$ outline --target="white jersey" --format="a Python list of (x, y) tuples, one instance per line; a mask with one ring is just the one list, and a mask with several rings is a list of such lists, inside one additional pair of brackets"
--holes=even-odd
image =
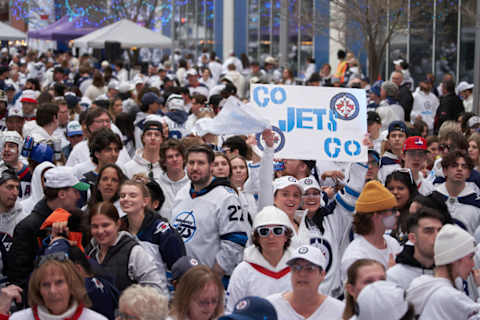
[(177, 230), (184, 242), (188, 255), (194, 257), (202, 264), (212, 267), (217, 263), (229, 275), (242, 259), (242, 254), (247, 238), (248, 224), (246, 215), (240, 205), (236, 192), (232, 189), (223, 185), (216, 185), (215, 178), (211, 185), (198, 193), (190, 194), (191, 184), (185, 185), (176, 196), (173, 206), (170, 222)]
[(180, 140), (181, 139), (191, 133), (188, 127), (187, 126), (187, 121), (186, 121), (182, 124), (175, 122), (167, 116), (163, 116), (165, 117), (162, 117), (162, 121), (168, 125), (169, 131), (169, 137)]
[(290, 269), (286, 263), (293, 254), (290, 248), (285, 251), (281, 259), (275, 267), (271, 265), (263, 256), (254, 244), (245, 249), (244, 254), (244, 260), (234, 270), (230, 279), (226, 295), (226, 312), (231, 314), (236, 303), (241, 299), (247, 296), (256, 296), (264, 298), (273, 294), (289, 290), (291, 289), (291, 277)]
[(410, 117), (412, 124), (416, 120), (417, 116), (421, 116), (421, 119), (427, 123), (429, 130), (433, 130), (434, 119), (437, 109), (439, 105), (439, 100), (434, 93), (426, 93), (418, 89), (413, 95), (414, 100), (413, 101), (413, 105)]
[(319, 307), (310, 317), (306, 318), (299, 314), (294, 310), (290, 304), (284, 297), (285, 292), (281, 293), (278, 293), (268, 297), (267, 299), (272, 303), (276, 310), (277, 314), (278, 320), (300, 320), (309, 319), (313, 320), (318, 319), (341, 319), (344, 311), (345, 305), (344, 303), (338, 300), (328, 296)]
[(341, 263), (342, 277), (343, 281), (347, 279), (347, 270), (354, 262), (360, 259), (366, 258), (375, 260), (381, 263), (387, 270), (389, 262), (389, 258), (391, 254), (395, 257), (399, 253), (401, 252), (402, 248), (395, 238), (385, 235), (383, 237), (386, 243), (386, 249), (379, 249), (374, 246), (362, 236), (357, 234), (355, 238), (346, 249), (343, 255)]
[[(76, 308), (75, 309), (69, 308), (70, 314), (66, 315), (65, 314), (57, 316), (50, 314), (44, 307), (38, 306), (38, 317), (35, 317), (31, 308), (25, 309), (14, 313), (8, 318), (14, 320), (33, 320), (37, 319), (46, 320), (51, 320), (69, 318), (73, 318), (73, 312)], [(75, 319), (82, 320), (108, 320), (105, 316), (87, 308), (83, 308), (82, 313)]]
[(324, 233), (321, 233), (320, 229), (306, 218), (308, 213), (302, 216), (297, 235), (302, 244), (315, 246), (323, 252), (327, 262), (326, 275), (319, 288), (320, 292), (333, 297), (340, 297), (343, 293), (343, 285), (341, 281), (340, 264), (342, 255), (349, 243), (355, 203), (364, 185), (367, 168), (360, 164), (353, 164), (350, 171), (350, 179), (343, 192), (339, 192), (335, 197), (335, 202), (331, 203), (326, 208), (331, 214), (326, 215), (323, 220)]
[(24, 212), (20, 201), (17, 200), (13, 208), (9, 211), (0, 213), (0, 232), (6, 233), (13, 237), (13, 233), (16, 225), (22, 220), (30, 213)]

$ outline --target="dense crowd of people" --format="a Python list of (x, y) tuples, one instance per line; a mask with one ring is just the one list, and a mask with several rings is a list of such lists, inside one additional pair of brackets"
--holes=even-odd
[[(123, 320), (306, 319), (479, 319), (480, 256), (475, 245), (480, 239), (480, 118), (473, 111), (473, 85), (462, 81), (456, 86), (453, 75), (445, 75), (440, 83), (430, 74), (416, 84), (408, 72), (408, 62), (396, 59), (390, 80), (370, 82), (353, 54), (340, 50), (336, 70), (326, 63), (318, 71), (310, 58), (302, 80), (271, 57), (259, 62), (232, 55), (220, 61), (213, 52), (203, 51), (199, 58), (176, 50), (157, 65), (147, 62), (126, 67), (124, 61), (101, 61), (85, 53), (78, 58), (67, 52), (37, 52), (23, 47), (0, 51), (0, 320), (111, 319)], [(247, 103), (251, 86), (257, 83), (364, 89), (367, 96), (368, 162), (349, 163), (307, 159), (276, 159), (274, 153), (275, 135), (268, 127), (260, 135), (266, 145), (262, 153), (256, 149), (255, 131), (249, 136), (204, 134), (196, 128), (201, 118), (214, 118), (232, 95)]]

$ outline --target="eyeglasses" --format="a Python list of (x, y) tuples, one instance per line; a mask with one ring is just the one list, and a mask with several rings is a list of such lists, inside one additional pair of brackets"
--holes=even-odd
[(121, 312), (117, 309), (116, 311), (115, 309), (115, 319), (130, 320), (137, 320), (140, 319), (136, 316), (134, 316)]
[(308, 273), (311, 273), (318, 269), (319, 267), (315, 265), (311, 264), (302, 265), (300, 264), (292, 264), (291, 266), (290, 264), (291, 271), (294, 272), (298, 273), (304, 270)]
[(283, 226), (276, 226), (272, 227), (261, 227), (257, 228), (257, 231), (260, 237), (268, 237), (273, 231), (273, 235), (278, 236), (280, 236), (284, 234), (286, 230), (287, 229)]
[(392, 172), (397, 172), (405, 174), (408, 174), (410, 179), (411, 184), (415, 184), (413, 177), (412, 172), (409, 168), (400, 168), (395, 170)]

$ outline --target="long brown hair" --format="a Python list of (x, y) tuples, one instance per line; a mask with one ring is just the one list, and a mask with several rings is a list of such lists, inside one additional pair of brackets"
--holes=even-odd
[(218, 303), (212, 318), (217, 318), (224, 313), (224, 288), (217, 275), (213, 273), (209, 267), (202, 265), (193, 267), (189, 270), (181, 277), (176, 289), (175, 295), (173, 300), (171, 312), (172, 316), (177, 320), (184, 320), (188, 319), (189, 307), (193, 297), (198, 291), (203, 289), (208, 284), (213, 282), (217, 286), (218, 292)]
[[(369, 259), (359, 259), (350, 266), (347, 271), (347, 279), (346, 284), (350, 284), (350, 285), (354, 286), (358, 279), (359, 271), (362, 267), (373, 265), (378, 265), (385, 269), (385, 268), (382, 264), (375, 260)], [(355, 308), (356, 303), (352, 295), (345, 289), (346, 295), (346, 300), (345, 307), (342, 319), (347, 320), (351, 318), (351, 317), (355, 315)]]

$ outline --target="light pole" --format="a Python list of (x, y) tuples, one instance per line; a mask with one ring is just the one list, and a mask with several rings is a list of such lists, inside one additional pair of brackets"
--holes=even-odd
[(477, 0), (476, 16), (475, 23), (475, 39), (474, 72), (474, 84), (475, 86), (473, 92), (474, 97), (473, 104), (473, 112), (478, 115), (480, 112), (479, 102), (480, 94), (480, 0)]

